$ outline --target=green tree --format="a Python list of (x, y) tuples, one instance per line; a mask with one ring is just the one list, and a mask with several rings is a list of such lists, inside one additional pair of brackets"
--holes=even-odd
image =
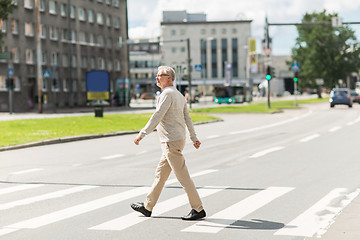
[[(0, 22), (2, 23), (3, 21), (8, 19), (8, 15), (12, 13), (12, 12), (16, 6), (12, 3), (14, 1), (10, 0), (0, 0)], [(0, 48), (2, 44), (2, 33), (0, 30)]]
[[(304, 88), (308, 87), (313, 89), (318, 87), (315, 82), (315, 79), (320, 78), (324, 79), (324, 86), (328, 88), (334, 88), (340, 78), (344, 80), (353, 72), (358, 72), (360, 63), (359, 58), (360, 50), (359, 45), (356, 41), (355, 33), (347, 24), (340, 27), (331, 27), (331, 21), (332, 17), (337, 17), (337, 14), (327, 14), (325, 10), (319, 13), (314, 12), (310, 14), (308, 12), (303, 16), (302, 23), (307, 25), (297, 25), (298, 35), (295, 46), (292, 50), (292, 60), (298, 62), (300, 66), (300, 75), (299, 79), (300, 88)], [(318, 22), (321, 25), (313, 25)]]

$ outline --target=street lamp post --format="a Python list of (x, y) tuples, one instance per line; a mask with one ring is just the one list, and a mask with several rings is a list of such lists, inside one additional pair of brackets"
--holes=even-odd
[(38, 112), (41, 113), (43, 112), (43, 108), (41, 98), (42, 100), (42, 89), (43, 85), (42, 70), (41, 61), (42, 57), (41, 48), (40, 29), (40, 23), (39, 4), (39, 0), (35, 0), (35, 6), (36, 26), (36, 42), (37, 62), (37, 76), (38, 96)]

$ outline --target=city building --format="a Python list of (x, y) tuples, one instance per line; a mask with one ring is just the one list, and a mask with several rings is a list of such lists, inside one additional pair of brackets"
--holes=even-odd
[(37, 1), (40, 14), (39, 33), (41, 41), (41, 68), (43, 73), (42, 100), (44, 109), (62, 108), (86, 105), (86, 72), (94, 70), (108, 71), (110, 75), (110, 86), (113, 97), (121, 90), (119, 86), (125, 86), (125, 81), (128, 77), (128, 55), (127, 46), (122, 45), (120, 41), (128, 39), (127, 6), (126, 0), (15, 0), (17, 7), (9, 16), (8, 20), (0, 22), (4, 42), (2, 52), (11, 54), (9, 59), (0, 59), (0, 111), (9, 111), (9, 92), (6, 85), (9, 69), (13, 70), (11, 75), (14, 80), (13, 101), (13, 111), (18, 112), (35, 110), (38, 101), (37, 54), (37, 45), (36, 37), (37, 27), (35, 3)]
[[(202, 13), (189, 14), (184, 11), (164, 11), (163, 15), (161, 39), (163, 59), (163, 64), (173, 66), (177, 71), (180, 86), (186, 86), (189, 72), (188, 61), (188, 51), (190, 51), (190, 60), (192, 85), (196, 86), (198, 90), (206, 94), (211, 94), (213, 85), (220, 84), (235, 84), (249, 86), (250, 77), (248, 48), (249, 48), (249, 39), (251, 36), (251, 20), (217, 21), (206, 21), (206, 14)], [(189, 39), (190, 50), (188, 48), (187, 39)]]
[(156, 86), (156, 82), (155, 78), (157, 73), (157, 69), (161, 64), (161, 57), (162, 59), (160, 48), (159, 38), (153, 39), (132, 39), (127, 42), (129, 49), (130, 72), (130, 76), (131, 86), (133, 87), (132, 91), (137, 98), (142, 96), (142, 94), (148, 94), (147, 96), (155, 95), (154, 94), (161, 89)]

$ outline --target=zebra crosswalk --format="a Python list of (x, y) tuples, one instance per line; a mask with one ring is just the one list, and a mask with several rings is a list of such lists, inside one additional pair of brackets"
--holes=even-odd
[[(206, 186), (198, 188), (199, 193), (207, 208), (209, 216), (203, 220), (193, 223), (185, 222), (177, 228), (179, 232), (206, 234), (217, 234), (231, 228), (234, 223), (243, 219), (259, 210), (266, 208), (273, 208), (273, 201), (282, 199), (290, 193), (296, 192), (296, 187), (288, 187), (272, 186), (262, 189), (256, 189), (255, 192), (245, 197), (234, 193), (231, 201), (224, 201), (225, 205), (215, 213), (208, 210), (212, 208), (206, 203), (208, 198), (223, 198), (223, 191), (230, 191), (231, 187), (227, 186)], [(344, 188), (335, 188), (316, 201), (308, 209), (293, 213), (293, 220), (286, 223), (284, 219), (283, 227), (272, 232), (273, 235), (313, 237), (324, 234), (336, 217), (351, 201), (359, 195), (360, 189), (352, 190)], [(149, 191), (150, 187), (133, 187), (128, 190), (124, 190), (118, 193), (103, 196), (66, 207), (53, 210), (49, 212), (10, 223), (0, 226), (0, 238), (10, 239), (11, 234), (29, 229), (35, 230), (52, 224), (89, 214), (96, 210), (100, 211), (106, 207), (121, 203), (128, 204), (134, 200), (138, 200), (139, 195), (143, 197)], [(9, 186), (4, 184), (0, 189), (0, 195), (5, 196), (6, 194), (19, 193), (25, 190), (46, 188), (49, 192), (25, 198), (0, 203), (0, 214), (4, 214), (18, 207), (30, 206), (35, 203), (44, 202), (54, 199), (72, 199), (74, 194), (79, 194), (99, 191), (100, 186), (70, 186), (65, 189), (55, 191), (45, 184), (20, 184)], [(140, 224), (146, 225), (153, 218), (146, 218), (137, 212), (133, 212), (128, 206), (128, 211), (121, 213), (117, 216), (93, 224), (89, 222), (85, 227), (81, 225), (84, 231), (124, 231)], [(153, 216), (159, 216), (173, 211), (188, 204), (188, 199), (181, 189), (177, 189), (178, 195), (172, 196), (158, 203), (154, 209)], [(193, 175), (193, 177), (200, 176), (214, 172), (215, 170), (207, 170)], [(167, 181), (167, 185), (174, 183), (175, 179)], [(286, 201), (280, 205), (286, 207)]]

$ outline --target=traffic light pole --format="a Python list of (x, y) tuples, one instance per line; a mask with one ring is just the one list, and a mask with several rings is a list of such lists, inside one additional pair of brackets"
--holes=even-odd
[[(9, 113), (12, 114), (13, 112), (13, 95), (12, 97), (13, 93), (13, 81), (11, 80), (12, 76), (9, 75), (9, 70), (8, 71), (7, 78), (8, 82), (9, 80), (8, 92), (9, 90), (8, 94), (9, 100), (8, 99), (9, 105)], [(11, 68), (11, 54), (10, 52), (8, 59), (8, 69), (9, 69)]]

